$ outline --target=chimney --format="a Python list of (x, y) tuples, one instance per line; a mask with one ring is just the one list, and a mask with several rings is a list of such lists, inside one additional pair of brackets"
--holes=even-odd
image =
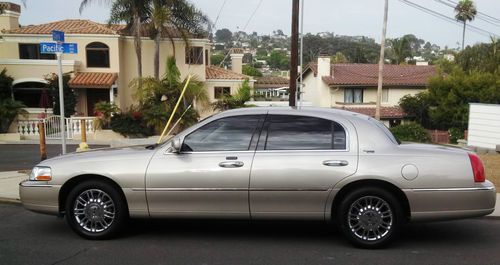
[(231, 57), (231, 61), (232, 71), (239, 74), (242, 74), (242, 70), (243, 58), (244, 54), (243, 49), (239, 48), (233, 48), (230, 55)]
[(19, 28), (19, 18), (21, 11), (21, 9), (20, 5), (8, 2), (0, 2), (0, 10), (3, 10), (0, 14), (0, 32), (3, 32)]
[(332, 74), (331, 71), (331, 61), (330, 56), (325, 56), (321, 55), (318, 57), (317, 66), (318, 76), (320, 79), (324, 76), (329, 76)]

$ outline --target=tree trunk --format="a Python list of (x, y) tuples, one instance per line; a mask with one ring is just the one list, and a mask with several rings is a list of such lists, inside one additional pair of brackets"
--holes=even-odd
[(155, 38), (155, 43), (154, 62), (154, 75), (155, 79), (159, 80), (159, 76), (160, 58), (160, 48), (161, 34), (162, 34), (161, 30), (161, 26), (157, 28), (157, 32)]
[(381, 99), (382, 95), (383, 75), (384, 59), (385, 47), (385, 43), (387, 27), (388, 5), (388, 0), (385, 0), (384, 15), (383, 29), (382, 33), (381, 44), (380, 55), (378, 73), (378, 80), (377, 93), (376, 104), (375, 119), (380, 120)]
[(463, 31), (462, 46), (462, 50), (464, 50), (465, 45), (464, 41), (465, 43), (465, 36), (466, 24), (466, 20), (464, 20), (463, 25), (464, 23), (463, 27)]
[(134, 24), (135, 29), (134, 38), (134, 44), (136, 53), (137, 61), (137, 70), (139, 81), (139, 87), (142, 87), (142, 81), (139, 79), (142, 79), (142, 53), (141, 32), (141, 23), (139, 14), (135, 13), (134, 16)]

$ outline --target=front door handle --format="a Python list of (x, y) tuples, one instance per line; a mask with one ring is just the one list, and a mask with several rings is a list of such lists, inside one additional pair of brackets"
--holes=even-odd
[(243, 162), (239, 161), (224, 161), (219, 163), (219, 166), (225, 168), (234, 168), (241, 167), (245, 164)]
[(328, 166), (347, 166), (349, 164), (348, 161), (342, 160), (325, 160), (324, 162), (323, 160), (323, 165)]

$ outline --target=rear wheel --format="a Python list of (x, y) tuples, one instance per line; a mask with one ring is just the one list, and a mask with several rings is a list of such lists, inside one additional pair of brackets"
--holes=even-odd
[(90, 239), (106, 239), (115, 235), (120, 229), (127, 218), (127, 212), (125, 203), (122, 199), (120, 193), (112, 186), (106, 183), (95, 181), (86, 181), (75, 186), (70, 192), (66, 204), (66, 219), (69, 225), (76, 233), (85, 238)]
[(337, 222), (341, 231), (347, 238), (352, 243), (356, 246), (364, 248), (380, 248), (385, 246), (391, 242), (397, 234), (403, 220), (403, 215), (402, 208), (395, 196), (383, 189), (375, 187), (364, 187), (349, 193), (341, 202), (336, 213)]

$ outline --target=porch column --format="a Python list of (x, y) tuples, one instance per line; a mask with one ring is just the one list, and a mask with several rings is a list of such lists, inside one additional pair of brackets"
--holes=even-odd
[(114, 102), (114, 88), (118, 87), (114, 84), (110, 87), (109, 92), (109, 100), (112, 105)]

